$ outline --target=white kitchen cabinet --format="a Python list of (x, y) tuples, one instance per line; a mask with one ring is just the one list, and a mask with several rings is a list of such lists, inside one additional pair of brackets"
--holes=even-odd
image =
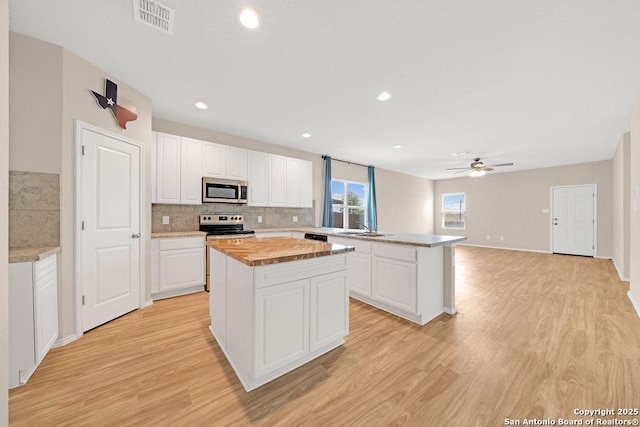
[(347, 279), (350, 293), (368, 297), (372, 297), (371, 289), (372, 285), (371, 276), (372, 269), (371, 258), (371, 249), (372, 245), (370, 242), (354, 239), (340, 238), (329, 236), (329, 242), (355, 247), (355, 251), (349, 254), (349, 267)]
[(348, 300), (349, 292), (345, 275), (341, 273), (334, 273), (311, 278), (310, 283), (310, 322), (309, 351), (314, 352), (347, 335), (349, 330), (349, 317)]
[(190, 204), (197, 205), (202, 204), (202, 143), (201, 141), (183, 137), (181, 141), (181, 171), (180, 204)]
[(248, 150), (236, 147), (226, 146), (226, 178), (231, 179), (244, 181), (248, 181)]
[(346, 281), (347, 260), (345, 254), (251, 267), (214, 249), (209, 249), (212, 274), (210, 298), (211, 331), (245, 389), (250, 391), (296, 368), (344, 343), (344, 338), (348, 333), (348, 293)]
[(152, 239), (152, 299), (158, 299), (196, 292), (204, 290), (205, 280), (205, 236), (195, 236), (193, 237), (177, 237)]
[(168, 204), (201, 204), (202, 156), (202, 142), (193, 139), (157, 132), (153, 141), (152, 152), (155, 156), (152, 169), (154, 184), (152, 184), (153, 203)]
[(309, 280), (306, 279), (255, 290), (256, 306), (255, 328), (256, 336), (256, 376), (260, 377), (276, 370), (307, 355), (309, 351)]
[(181, 137), (162, 133), (157, 133), (155, 142), (156, 146), (156, 202), (163, 204), (180, 204), (181, 176)]
[(57, 258), (55, 254), (35, 262), (13, 263), (9, 265), (9, 388), (25, 384), (46, 355), (58, 337), (57, 263)]
[(301, 180), (300, 180), (302, 168), (301, 164), (302, 160), (286, 157), (286, 205), (289, 207), (299, 207), (301, 203)]
[(300, 187), (300, 202), (299, 207), (308, 208), (313, 207), (313, 165), (311, 161), (300, 160), (300, 173), (299, 177)]
[(269, 206), (286, 206), (286, 198), (287, 194), (286, 187), (287, 182), (286, 167), (286, 162), (287, 158), (283, 156), (268, 154), (268, 166), (269, 164), (268, 172), (269, 176), (268, 187), (268, 200)]
[(248, 163), (249, 167), (248, 174), (248, 206), (268, 206), (268, 189), (269, 185), (268, 162), (268, 154), (266, 153), (254, 151), (248, 151)]
[(209, 142), (203, 141), (203, 160), (202, 177), (220, 178), (223, 179), (226, 177), (226, 146)]
[(414, 263), (376, 256), (373, 256), (372, 281), (372, 295), (373, 299), (411, 313), (416, 313), (417, 304), (416, 283), (416, 265)]

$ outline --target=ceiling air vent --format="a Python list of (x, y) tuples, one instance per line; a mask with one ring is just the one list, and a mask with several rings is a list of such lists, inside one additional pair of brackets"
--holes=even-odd
[(134, 14), (135, 20), (146, 24), (159, 30), (172, 35), (173, 29), (174, 16), (175, 10), (157, 1), (151, 0), (133, 0)]

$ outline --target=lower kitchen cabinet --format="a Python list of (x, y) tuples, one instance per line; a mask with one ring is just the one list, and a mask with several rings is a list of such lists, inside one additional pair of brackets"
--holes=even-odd
[(204, 290), (205, 280), (205, 236), (195, 236), (193, 237), (177, 237), (152, 239), (152, 299), (160, 299)]
[(342, 344), (349, 329), (347, 273), (347, 260), (345, 254), (250, 267), (210, 247), (210, 267), (217, 275), (212, 274), (210, 296), (211, 330), (245, 389), (249, 391), (280, 376)]
[(371, 291), (372, 285), (372, 276), (371, 251), (372, 243), (360, 240), (340, 238), (329, 236), (329, 242), (355, 247), (355, 251), (348, 254), (349, 261), (348, 284), (350, 293), (370, 298), (372, 295)]
[(373, 299), (412, 313), (416, 313), (417, 300), (416, 277), (416, 267), (415, 263), (374, 256), (372, 270), (372, 295)]
[(309, 354), (309, 280), (301, 280), (255, 290), (256, 308), (256, 376), (260, 377), (280, 368)]
[(58, 338), (57, 262), (57, 258), (55, 254), (35, 262), (14, 263), (9, 265), (9, 387), (13, 388), (26, 383)]

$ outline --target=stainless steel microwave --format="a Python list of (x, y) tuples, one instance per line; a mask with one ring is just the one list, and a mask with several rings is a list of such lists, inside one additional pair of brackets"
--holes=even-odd
[(202, 203), (224, 203), (247, 204), (247, 189), (248, 185), (246, 181), (228, 180), (204, 177), (202, 180)]

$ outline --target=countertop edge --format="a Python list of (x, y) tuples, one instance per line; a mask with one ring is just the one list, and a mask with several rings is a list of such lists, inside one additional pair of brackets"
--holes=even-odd
[(328, 256), (346, 254), (355, 250), (355, 248), (351, 246), (346, 246), (339, 244), (331, 244), (334, 246), (340, 246), (337, 248), (333, 248), (326, 250), (304, 253), (277, 256), (270, 258), (256, 259), (254, 260), (243, 257), (231, 251), (228, 251), (216, 244), (218, 241), (213, 241), (208, 241), (207, 246), (212, 249), (216, 250), (225, 255), (241, 263), (250, 267), (257, 267), (295, 261), (298, 261)]
[(192, 237), (207, 236), (207, 233), (202, 231), (188, 231), (186, 232), (159, 232), (151, 233), (151, 239), (164, 238)]
[(23, 248), (9, 248), (9, 263), (36, 262), (44, 259), (50, 256), (61, 252), (61, 247), (57, 246), (58, 247), (45, 247)]

